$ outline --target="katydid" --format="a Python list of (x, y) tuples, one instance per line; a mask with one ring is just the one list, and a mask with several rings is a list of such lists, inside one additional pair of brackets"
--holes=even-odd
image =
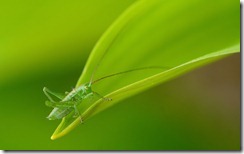
[[(45, 87), (43, 89), (44, 93), (48, 98), (49, 99), (45, 104), (49, 107), (50, 107), (54, 108), (47, 118), (51, 120), (61, 119), (68, 115), (70, 112), (74, 111), (75, 115), (74, 117), (79, 117), (82, 123), (82, 119), (80, 113), (78, 109), (79, 104), (85, 99), (90, 98), (95, 95), (99, 97), (105, 101), (110, 101), (113, 99), (103, 97), (98, 93), (92, 90), (92, 85), (104, 79), (122, 74), (146, 69), (165, 69), (165, 67), (151, 66), (153, 67), (146, 67), (129, 70), (121, 72), (108, 75), (93, 81), (93, 77), (95, 70), (93, 73), (91, 79), (89, 83), (86, 83), (78, 87), (73, 89), (71, 92), (67, 92), (65, 97), (62, 95), (51, 91)], [(54, 100), (50, 95), (50, 94), (56, 97), (61, 100), (59, 102), (55, 101)]]

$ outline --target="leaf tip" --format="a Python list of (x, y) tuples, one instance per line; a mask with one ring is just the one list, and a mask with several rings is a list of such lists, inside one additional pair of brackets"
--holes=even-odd
[(57, 139), (56, 138), (55, 135), (52, 135), (50, 139), (53, 140)]
[(54, 133), (51, 137), (50, 139), (53, 140), (55, 140), (65, 135), (66, 134), (60, 133), (56, 134)]

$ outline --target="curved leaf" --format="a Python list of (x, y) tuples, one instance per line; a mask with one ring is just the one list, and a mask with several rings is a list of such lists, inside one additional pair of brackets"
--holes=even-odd
[[(209, 2), (192, 0), (167, 1), (155, 0), (150, 1), (142, 0), (135, 3), (122, 14), (106, 32), (97, 43), (90, 56), (79, 80), (77, 86), (89, 82), (92, 75), (95, 69), (94, 80), (110, 74), (136, 68), (151, 66), (161, 66), (167, 68), (163, 70), (155, 69), (141, 71), (137, 71), (109, 78), (93, 85), (93, 90), (105, 96), (114, 99), (109, 102), (105, 102), (100, 99), (96, 99), (91, 102), (85, 100), (80, 107), (82, 119), (85, 121), (97, 113), (115, 104), (121, 100), (164, 82), (188, 71), (221, 58), (229, 54), (240, 51), (239, 28), (239, 2), (233, 1), (222, 1), (218, 0)], [(68, 133), (80, 123), (80, 119), (72, 119), (72, 113), (63, 119), (51, 138), (56, 139)]]

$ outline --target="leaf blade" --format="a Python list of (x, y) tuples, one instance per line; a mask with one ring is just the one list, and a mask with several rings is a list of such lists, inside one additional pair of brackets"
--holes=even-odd
[[(173, 78), (188, 71), (221, 58), (227, 55), (240, 51), (239, 34), (239, 19), (238, 10), (236, 10), (237, 3), (229, 1), (222, 2), (220, 1), (214, 1), (211, 5), (218, 6), (218, 8), (209, 8), (209, 4), (202, 2), (189, 0), (176, 3), (171, 1), (142, 1), (136, 3), (127, 10), (108, 30), (102, 37), (94, 48), (82, 74), (76, 86), (78, 86), (89, 81), (91, 74), (98, 63), (100, 65), (94, 77), (98, 78), (102, 76), (110, 74), (115, 71), (119, 72), (123, 70), (144, 66), (158, 65), (171, 67), (171, 69), (161, 72), (154, 71), (138, 74), (132, 74), (118, 78), (114, 78), (94, 86), (94, 89), (101, 91), (108, 97), (113, 98), (113, 102), (105, 103), (100, 100), (95, 101), (87, 107), (81, 115), (84, 121), (121, 100), (161, 83)], [(69, 132), (79, 124), (79, 118), (73, 121), (67, 116), (62, 122), (53, 135), (53, 139), (60, 137)], [(177, 7), (177, 12), (171, 9)], [(202, 15), (201, 11), (205, 12)]]

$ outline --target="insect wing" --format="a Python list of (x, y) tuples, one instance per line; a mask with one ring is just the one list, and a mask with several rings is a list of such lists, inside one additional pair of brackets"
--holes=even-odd
[(65, 107), (66, 108), (55, 107), (52, 111), (48, 116), (47, 118), (50, 120), (62, 119), (64, 117), (72, 111), (73, 110), (70, 106), (69, 108)]

